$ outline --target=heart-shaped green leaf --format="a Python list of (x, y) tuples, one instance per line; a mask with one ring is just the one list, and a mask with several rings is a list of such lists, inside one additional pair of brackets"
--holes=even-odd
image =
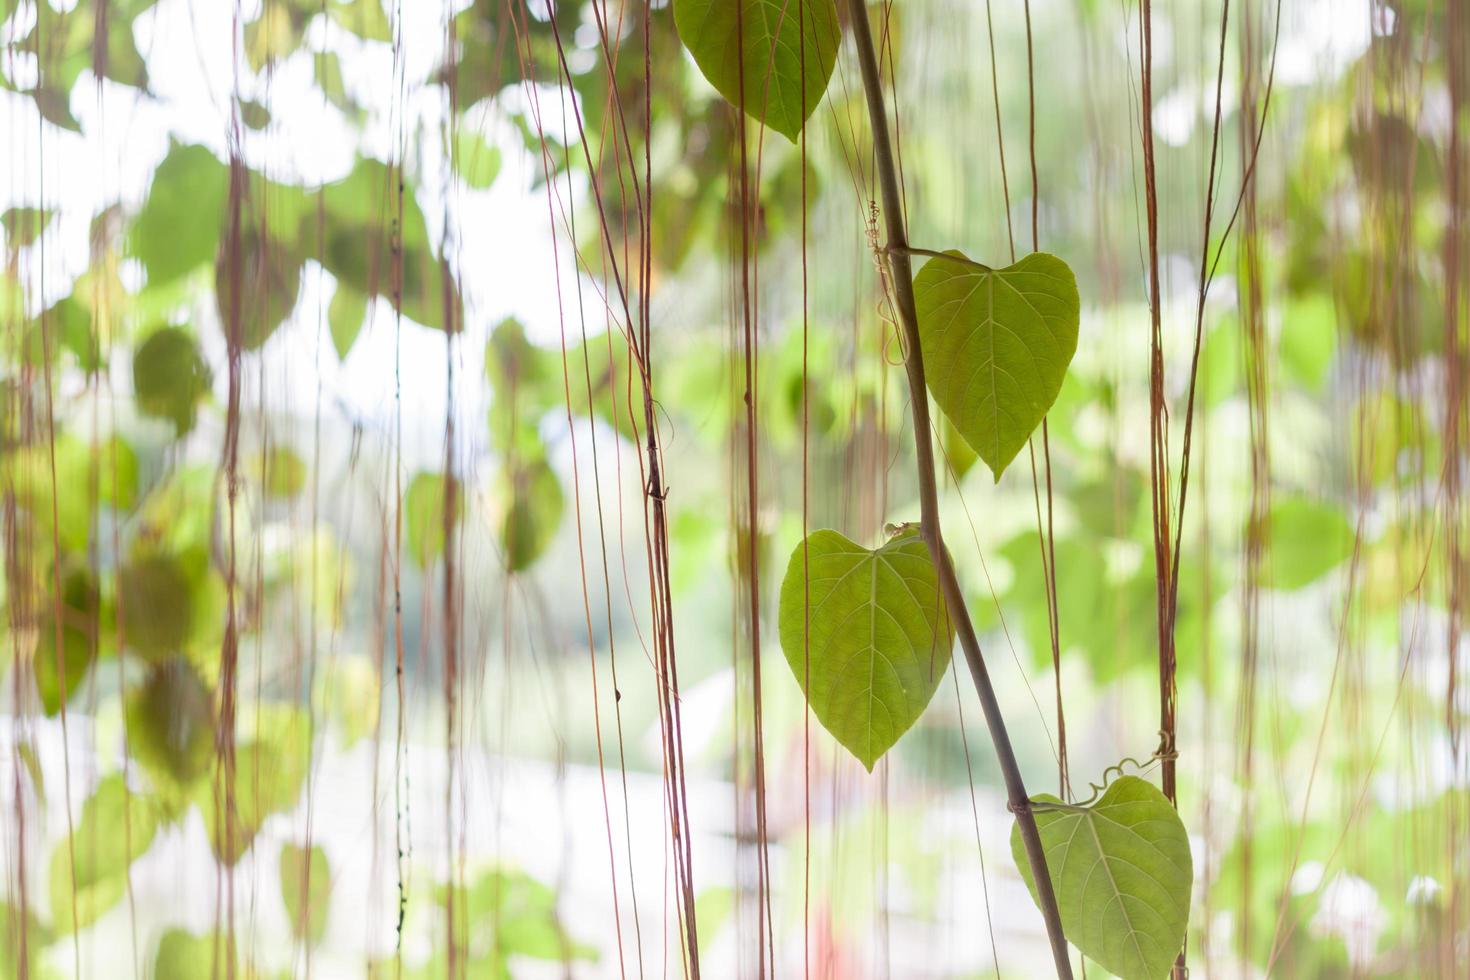
[(675, 0), (674, 13), (678, 33), (705, 77), (732, 104), (743, 107), (747, 113), (794, 141), (822, 98), (834, 69), (840, 36), (835, 0)]
[(934, 564), (922, 539), (911, 529), (898, 534), (876, 551), (863, 548), (833, 530), (814, 531), (792, 554), (780, 594), (779, 631), (786, 658), (820, 723), (871, 771), (875, 763), (923, 713), (950, 661), (954, 628), (945, 610)]
[[(1185, 827), (1166, 797), (1148, 781), (1126, 775), (1115, 780), (1097, 803), (1089, 807), (1038, 808), (1036, 816), (1065, 935), (1080, 951), (1123, 980), (1155, 980), (1167, 976), (1186, 935), (1192, 883), (1192, 859)], [(1014, 859), (1035, 898), (1034, 882), (1018, 827), (1013, 827), (1011, 841)], [(1033, 798), (1034, 803), (1057, 805), (1062, 801), (1044, 794)]]
[(973, 263), (957, 251), (931, 259), (915, 277), (914, 287), (926, 378), (932, 395), (966, 440), (991, 469), (997, 481), (1056, 400), (1077, 345), (1080, 305), (1074, 274), (1062, 260), (1046, 253), (1033, 253), (1012, 266), (996, 270)]

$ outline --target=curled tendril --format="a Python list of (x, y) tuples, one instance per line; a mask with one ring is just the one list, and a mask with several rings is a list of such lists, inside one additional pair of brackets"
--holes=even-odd
[(1089, 782), (1092, 793), (1087, 799), (1073, 803), (1060, 803), (1029, 801), (1027, 805), (1019, 808), (1013, 804), (1008, 804), (1008, 808), (1014, 813), (1024, 809), (1035, 811), (1057, 810), (1062, 811), (1079, 811), (1090, 807), (1098, 801), (1113, 780), (1126, 774), (1125, 770), (1130, 767), (1140, 775), (1147, 773), (1158, 763), (1178, 759), (1178, 753), (1167, 734), (1161, 730), (1159, 748), (1148, 757), (1148, 761), (1142, 763), (1133, 757), (1126, 757), (1103, 770), (1101, 783)]

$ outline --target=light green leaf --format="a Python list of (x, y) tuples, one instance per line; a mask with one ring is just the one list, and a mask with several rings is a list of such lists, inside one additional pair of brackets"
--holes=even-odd
[(344, 655), (332, 659), (324, 670), (318, 671), (316, 681), (316, 700), (337, 725), (342, 746), (347, 749), (375, 732), (379, 720), (381, 701), (381, 680), (379, 671), (372, 659), (366, 656)]
[(835, 0), (675, 0), (674, 13), (678, 33), (705, 77), (730, 102), (794, 141), (822, 98), (834, 69), (840, 36)]
[(734, 889), (726, 886), (712, 886), (701, 891), (695, 901), (698, 938), (701, 947), (706, 947), (712, 943), (724, 927), (731, 919), (736, 903), (736, 894)]
[[(1064, 931), (1069, 941), (1090, 958), (1124, 980), (1157, 980), (1167, 976), (1186, 935), (1193, 872), (1188, 837), (1183, 823), (1162, 792), (1147, 781), (1132, 775), (1117, 778), (1093, 806), (1037, 810), (1036, 815)], [(1018, 827), (1011, 834), (1012, 855), (1035, 899), (1034, 882)], [(1062, 804), (1054, 795), (1034, 796), (1035, 803)]]
[(53, 850), (50, 865), (50, 892), (53, 924), (65, 933), (86, 927), (111, 909), (124, 896), (128, 868), (152, 843), (157, 823), (156, 807), (130, 793), (121, 774), (114, 774), (104, 778), (83, 805), (70, 851), (64, 842)]
[(149, 287), (156, 287), (172, 281), (214, 258), (220, 235), (229, 188), (229, 169), (204, 147), (174, 145), (155, 172), (149, 195), (132, 228), (132, 252), (146, 267)]
[[(509, 958), (518, 957), (555, 962), (596, 961), (597, 949), (574, 938), (567, 930), (558, 911), (556, 894), (549, 886), (523, 872), (508, 868), (488, 869), (467, 885), (440, 886), (436, 890), (436, 901), (447, 908), (452, 898), (458, 961), (470, 964), (469, 976), (510, 977)], [(425, 976), (443, 976), (443, 968), (430, 971)]]
[(32, 977), (45, 976), (41, 972), (41, 963), (44, 951), (56, 938), (52, 930), (36, 918), (31, 908), (23, 909), (7, 900), (0, 900), (0, 980), (15, 980), (20, 977)]
[[(450, 497), (448, 484), (442, 474), (424, 471), (414, 476), (403, 496), (402, 505), (407, 552), (420, 568), (426, 568), (443, 553), (446, 541), (445, 505)], [(456, 524), (464, 509), (464, 490), (456, 482), (453, 488), (454, 513), (449, 526)]]
[(998, 479), (1056, 400), (1077, 345), (1080, 303), (1074, 275), (1063, 261), (1046, 253), (1033, 253), (1012, 266), (995, 270), (972, 263), (953, 250), (930, 260), (915, 277), (914, 286), (927, 384), (937, 403)]
[(258, 72), (267, 65), (281, 60), (296, 50), (303, 40), (304, 20), (282, 4), (268, 4), (258, 19), (245, 25), (243, 33), (245, 56), (253, 71)]
[(492, 185), (501, 168), (502, 158), (500, 150), (485, 140), (482, 135), (467, 128), (461, 128), (457, 135), (457, 145), (454, 163), (456, 171), (469, 187), (476, 189), (487, 189)]
[(191, 977), (211, 975), (214, 965), (214, 945), (210, 937), (197, 937), (181, 929), (170, 929), (160, 939), (155, 956), (153, 974), (156, 980), (184, 980)]
[(388, 42), (392, 38), (391, 23), (383, 8), (381, 0), (334, 0), (327, 9), (331, 18), (343, 27), (365, 40)]
[(951, 421), (947, 417), (943, 419), (939, 435), (939, 442), (946, 467), (955, 481), (962, 480), (979, 458), (974, 450)]
[(1355, 533), (1353, 526), (1340, 507), (1294, 495), (1274, 502), (1267, 520), (1267, 552), (1264, 560), (1266, 585), (1285, 590), (1299, 589), (1319, 579), (1351, 555)]
[(356, 565), (352, 554), (331, 529), (320, 524), (315, 533), (307, 534), (292, 550), (290, 562), (292, 580), (299, 599), (314, 613), (321, 627), (340, 629), (356, 580)]
[(94, 528), (93, 513), (102, 504), (124, 510), (133, 507), (137, 492), (137, 459), (130, 446), (117, 435), (96, 443), (62, 431), (54, 440), (55, 471), (53, 480), (50, 449), (44, 441), (39, 446), (25, 447), (12, 442), (7, 448), (7, 475), (13, 478), (17, 505), (25, 508), (36, 523), (42, 545), (51, 545), (53, 532), (63, 551), (86, 553), (100, 529)]
[(1305, 297), (1294, 298), (1287, 304), (1279, 345), (1281, 363), (1290, 375), (1311, 392), (1320, 392), (1325, 382), (1337, 344), (1337, 311), (1331, 296), (1325, 293), (1315, 293)]
[(309, 850), (288, 843), (282, 846), (279, 864), (281, 894), (294, 936), (312, 943), (319, 942), (325, 933), (332, 888), (330, 869), (324, 849), (320, 846), (313, 846)]
[(207, 977), (234, 977), (238, 980), (261, 980), (262, 974), (240, 955), (234, 935), (215, 933), (197, 935), (180, 928), (169, 928), (159, 940), (153, 965), (152, 980), (196, 980)]
[(345, 360), (361, 331), (367, 312), (367, 298), (353, 289), (339, 283), (329, 304), (328, 317), (333, 345), (340, 359)]
[(313, 70), (316, 83), (331, 104), (345, 112), (356, 112), (356, 107), (348, 95), (342, 73), (340, 58), (336, 52), (318, 52), (313, 59)]
[(308, 473), (307, 463), (288, 446), (274, 446), (262, 456), (252, 454), (250, 466), (266, 495), (275, 498), (288, 499), (300, 493), (305, 486)]
[(202, 814), (209, 842), (216, 859), (226, 866), (233, 866), (249, 851), (266, 820), (273, 814), (288, 812), (296, 806), (303, 790), (310, 753), (310, 726), (305, 712), (293, 704), (269, 703), (252, 708), (257, 730), (253, 737), (238, 739), (233, 779), (217, 759), (213, 779), (198, 784), (193, 797)]
[(944, 607), (936, 570), (922, 539), (910, 528), (875, 550), (865, 549), (832, 530), (816, 531), (794, 550), (780, 592), (779, 631), (786, 658), (820, 723), (871, 771), (875, 763), (923, 713), (949, 663), (954, 631)]

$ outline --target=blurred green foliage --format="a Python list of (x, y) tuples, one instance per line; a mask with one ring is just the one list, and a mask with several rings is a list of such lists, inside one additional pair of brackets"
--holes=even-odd
[[(668, 463), (672, 578), (691, 681), (728, 664), (731, 596), (755, 555), (767, 605), (801, 527), (835, 526), (864, 549), (914, 509), (894, 351), (865, 270), (869, 143), (859, 93), (840, 62), (823, 106), (810, 105), (804, 148), (767, 139), (748, 232), (763, 277), (756, 350), (762, 524), (752, 529), (730, 515), (746, 421), (729, 285), (743, 120), (719, 99), (733, 73), (682, 53), (674, 3), (623, 7), (624, 56), (608, 67), (592, 0), (567, 0), (513, 25), (501, 0), (475, 0), (453, 13), (449, 52), (425, 83), (448, 117), (385, 154), (354, 58), (391, 53), (396, 27), (382, 0), (269, 0), (240, 25), (243, 89), (219, 111), (248, 130), (215, 146), (184, 126), (170, 132), (137, 199), (87, 194), (85, 216), (40, 197), (2, 212), (0, 427), (6, 531), (0, 662), (12, 712), (117, 719), (128, 767), (108, 757), (74, 800), (72, 837), (39, 862), (46, 899), (0, 911), (0, 977), (43, 976), (42, 955), (122, 906), (133, 864), (196, 818), (220, 868), (236, 867), (302, 799), (317, 754), (375, 737), (385, 717), (374, 613), (401, 602), (413, 674), (438, 669), (413, 643), (418, 604), (452, 554), (488, 594), (492, 572), (551, 592), (554, 636), (581, 637), (574, 548), (596, 538), (597, 496), (619, 464), (627, 515), (640, 511), (638, 462), (655, 419)], [(1195, 479), (1184, 532), (1178, 625), (1181, 684), (1217, 767), (1185, 791), (1185, 807), (1232, 813), (1244, 791), (1222, 761), (1241, 744), (1242, 591), (1259, 586), (1282, 631), (1264, 654), (1272, 693), (1308, 704), (1257, 738), (1258, 768), (1300, 773), (1318, 744), (1313, 676), (1330, 676), (1339, 647), (1352, 651), (1342, 684), (1360, 711), (1326, 742), (1317, 808), (1272, 799), (1246, 825), (1188, 820), (1219, 852), (1202, 874), (1194, 908), (1225, 914), (1257, 968), (1266, 965), (1278, 921), (1293, 926), (1274, 967), (1281, 976), (1345, 976), (1354, 970), (1339, 934), (1315, 929), (1324, 888), (1289, 882), (1303, 863), (1368, 881), (1389, 916), (1377, 949), (1390, 965), (1461, 933), (1442, 896), (1408, 900), (1415, 875), (1451, 888), (1465, 873), (1426, 848), (1389, 863), (1363, 841), (1447, 840), (1464, 821), (1463, 789), (1440, 786), (1401, 808), (1359, 794), (1381, 718), (1399, 711), (1442, 734), (1443, 698), (1412, 674), (1399, 703), (1400, 662), (1448, 607), (1452, 525), (1433, 531), (1449, 460), (1441, 384), (1450, 338), (1469, 345), (1464, 311), (1447, 311), (1447, 131), (1434, 108), (1450, 100), (1445, 4), (1399, 3), (1339, 76), (1314, 86), (1279, 83), (1265, 167), (1258, 283), (1216, 221), (1221, 273), (1203, 316)], [(1036, 83), (1043, 244), (1073, 265), (1084, 299), (1079, 349), (1053, 406), (1036, 485), (1024, 450), (995, 488), (954, 421), (937, 422), (949, 472), (945, 521), (988, 655), (1048, 678), (1053, 630), (1043, 585), (1053, 557), (1062, 672), (1096, 723), (1074, 745), (1153, 737), (1151, 710), (1114, 707), (1154, 676), (1157, 639), (1143, 405), (1147, 316), (1133, 273), (1135, 186), (1117, 133), (1135, 134), (1131, 89), (1079, 74), (1111, 57), (1119, 10), (1088, 1), (1051, 32)], [(1001, 110), (1012, 156), (1005, 213), (994, 170), (987, 57), (944, 21), (954, 7), (914, 1), (887, 12), (915, 240), (998, 255), (1026, 209), (1016, 141), (1027, 120), (1016, 33), (1000, 37)], [(312, 443), (310, 406), (286, 403), (260, 366), (273, 351), (333, 350), (292, 373), (361, 366), (373, 320), (387, 315), (442, 332), (489, 390), (473, 466), (452, 474), (416, 463), (402, 474), (403, 595), (381, 581), (395, 498), (381, 478), (384, 434), (356, 421)], [(464, 284), (497, 271), (464, 267), (425, 186), (442, 178), (458, 196), (565, 192), (553, 222), (574, 220), (581, 316), (485, 322)], [(79, 133), (91, 75), (151, 101), (150, 63), (177, 53), (142, 49), (153, 0), (38, 2), (6, 37), (6, 57), (35, 54), (34, 73), (7, 66), (0, 81), (60, 132)], [(411, 917), (454, 906), (460, 959), (486, 976), (510, 976), (514, 957), (587, 963), (595, 953), (561, 918), (554, 889), (520, 871), (494, 867), (414, 899)], [(348, 165), (318, 184), (290, 179), (242, 148), (279, 137), (287, 114), (264, 83), (300, 54), (315, 92), (358, 136)], [(1208, 125), (1196, 125), (1184, 145), (1161, 147), (1164, 251), (1196, 264)], [(303, 942), (321, 943), (343, 883), (325, 849), (280, 851), (280, 899)], [(965, 788), (969, 771), (954, 719), (936, 706), (893, 764), (928, 789)], [(150, 943), (155, 980), (201, 977), (233, 958), (244, 976), (256, 968), (226, 937), (171, 929)], [(654, 351), (624, 330), (602, 237), (635, 259), (650, 233)], [(239, 647), (265, 680), (225, 733), (220, 659), (231, 566)], [(1272, 463), (1254, 530), (1247, 459), (1253, 371), (1264, 371)], [(40, 294), (28, 277), (72, 225), (84, 231), (86, 260)], [(235, 484), (222, 471), (233, 352), (246, 390)], [(15, 752), (40, 803), (60, 806), (62, 778), (25, 742)], [(854, 917), (878, 901), (867, 872), (825, 898)], [(1239, 301), (1254, 286), (1265, 296), (1264, 350), (1250, 349)], [(1423, 49), (1427, 123), (1401, 88)], [(1192, 337), (1193, 289), (1169, 309), (1170, 336)], [(732, 899), (713, 887), (701, 896), (701, 937)], [(592, 759), (588, 722), (580, 719), (560, 754)], [(627, 167), (646, 159), (657, 193), (639, 200)], [(896, 806), (901, 850), (927, 841)], [(1213, 3), (1180, 19), (1180, 36), (1218, 15)], [(1265, 550), (1254, 573), (1242, 545), (1255, 529)], [(443, 384), (438, 374), (401, 379), (409, 394)], [(445, 950), (407, 975), (444, 976)], [(1219, 201), (1232, 206), (1240, 167), (1230, 164)], [(600, 657), (623, 622), (594, 625)], [(874, 835), (875, 808), (840, 817)], [(605, 531), (640, 548), (641, 522)], [(1051, 764), (1038, 736), (1026, 751), (1039, 772)], [(1184, 412), (1172, 409), (1169, 444), (1178, 452)], [(1170, 378), (1186, 371), (1188, 347), (1170, 353)], [(491, 547), (447, 548), (446, 531)], [(1044, 561), (1036, 523), (1056, 528)], [(587, 198), (595, 178), (608, 226)], [(586, 141), (561, 114), (574, 105)], [(934, 886), (912, 863), (915, 892)], [(314, 675), (293, 669), (316, 650)]]

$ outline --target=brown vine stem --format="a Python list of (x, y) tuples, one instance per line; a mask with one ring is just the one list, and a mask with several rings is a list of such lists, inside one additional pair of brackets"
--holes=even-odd
[(909, 254), (929, 254), (908, 248), (900, 188), (875, 49), (864, 0), (848, 0), (854, 38), (870, 115), (876, 163), (888, 236), (887, 256), (904, 344), (904, 355), (914, 427), (921, 512), (921, 533), (938, 571), (942, 592), (965, 655), (1005, 781), (1010, 807), (1019, 826), (1060, 980), (1072, 980), (1071, 962), (1037, 824), (957, 577), (943, 544), (927, 396)]

